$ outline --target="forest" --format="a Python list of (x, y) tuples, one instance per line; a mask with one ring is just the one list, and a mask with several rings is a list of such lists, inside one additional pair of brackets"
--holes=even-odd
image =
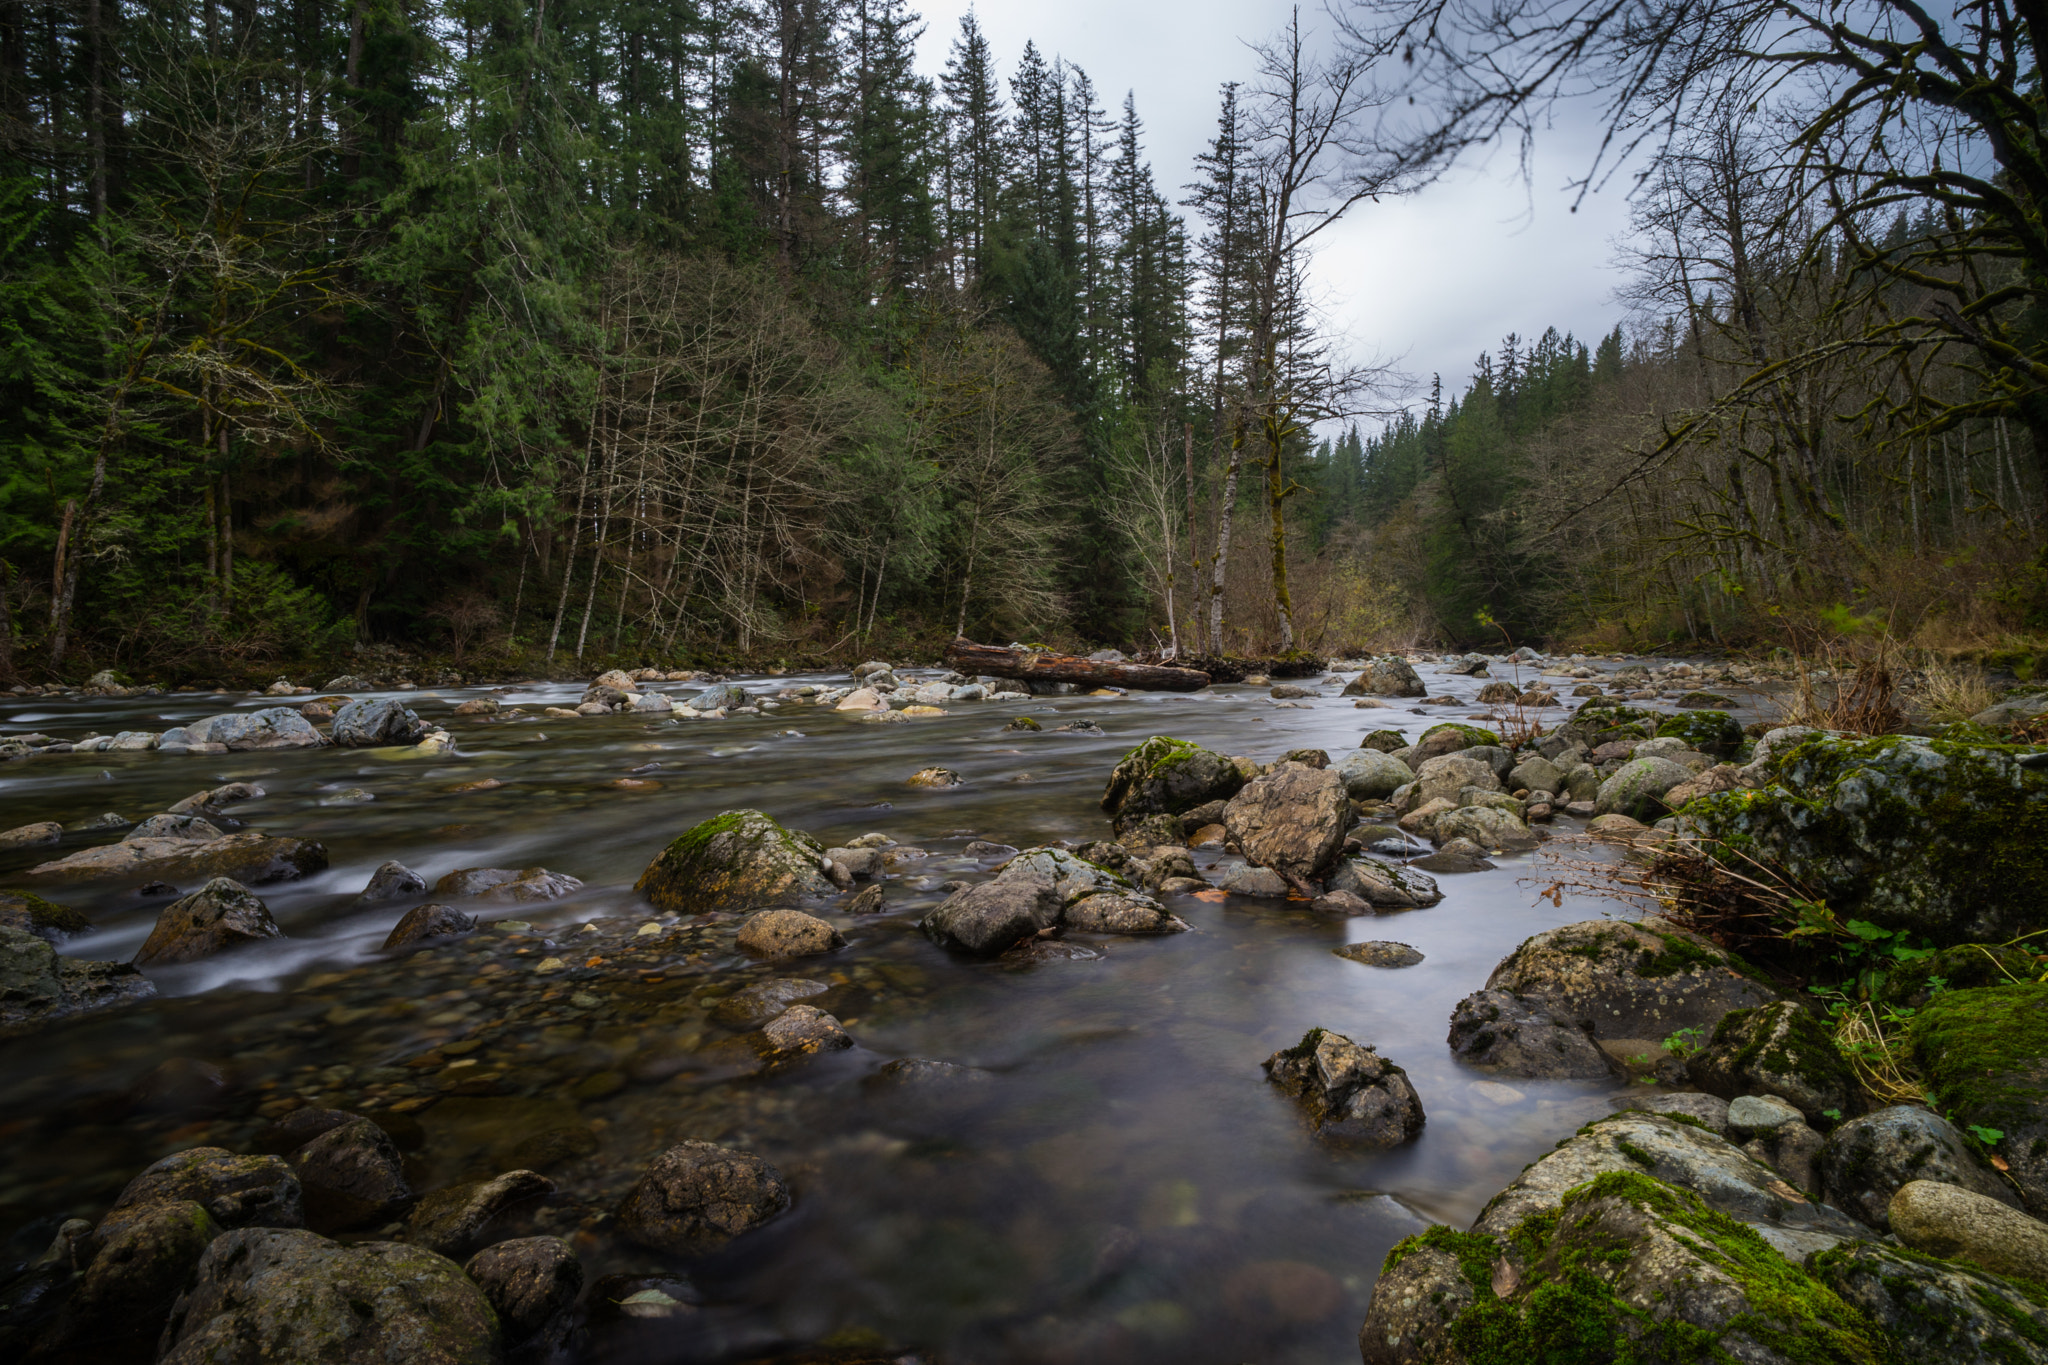
[[(1412, 376), (1357, 360), (1322, 306), (1312, 269), (1325, 229), (1376, 198), (1421, 192), (1465, 148), (1514, 136), (1549, 87), (1503, 73), (1564, 69), (1486, 10), (1454, 11), (1421, 47), (1396, 8), (1345, 7), (1328, 33), (1298, 19), (1248, 52), (1196, 165), (1154, 170), (1137, 101), (1035, 43), (1008, 61), (967, 14), (939, 72), (916, 69), (922, 21), (904, 0), (201, 0), (4, 1), (0, 18), (0, 675), (33, 679), (254, 677), (380, 650), (538, 670), (628, 661), (772, 661), (936, 648), (952, 637), (1264, 655), (1493, 641), (1607, 648), (1745, 647), (1868, 622), (1929, 648), (1997, 647), (2039, 625), (2047, 366), (2038, 295), (2048, 277), (2037, 140), (1999, 136), (2041, 116), (2022, 63), (1993, 43), (1960, 55), (2005, 102), (1967, 108), (1894, 78), (1927, 50), (1813, 77), (1852, 82), (1841, 102), (1752, 97), (1745, 68), (1692, 74), (1696, 115), (1629, 142), (1634, 226), (1616, 268), (1628, 322), (1598, 340), (1510, 331), (1463, 376)], [(1611, 104), (1615, 128), (1642, 128), (1643, 108)]]

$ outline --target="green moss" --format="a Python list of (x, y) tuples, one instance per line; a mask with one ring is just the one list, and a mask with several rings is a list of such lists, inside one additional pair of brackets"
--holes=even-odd
[(1657, 1158), (1646, 1150), (1624, 1139), (1618, 1139), (1616, 1144), (1618, 1149), (1625, 1157), (1646, 1169), (1654, 1169), (1657, 1164)]
[(51, 902), (26, 891), (0, 891), (0, 924), (11, 923), (30, 932), (51, 932), (68, 935), (82, 934), (91, 930), (92, 924), (82, 913), (70, 907)]
[(1815, 1094), (1853, 1097), (1860, 1091), (1857, 1079), (1830, 1033), (1808, 1012), (1795, 1003), (1785, 1002), (1753, 1009), (1733, 1011), (1716, 1026), (1715, 1044), (1733, 1043), (1736, 1049), (1729, 1065), (1734, 1077), (1799, 1077)]
[(1306, 1059), (1314, 1054), (1326, 1032), (1322, 1027), (1315, 1027), (1310, 1029), (1296, 1045), (1282, 1051), (1281, 1055), (1294, 1060)]
[(1417, 744), (1427, 742), (1431, 736), (1447, 731), (1455, 732), (1466, 740), (1465, 747), (1498, 746), (1502, 743), (1497, 733), (1487, 729), (1455, 722), (1442, 722), (1425, 730)]
[(739, 809), (719, 813), (679, 834), (649, 865), (635, 886), (663, 908), (685, 911), (747, 908), (797, 894), (827, 894), (833, 889), (818, 868), (823, 849), (807, 836), (790, 830), (759, 810)]
[(1680, 739), (1699, 752), (1726, 757), (1738, 751), (1743, 741), (1742, 728), (1723, 710), (1694, 710), (1666, 718), (1657, 726), (1656, 737)]
[(1359, 747), (1390, 753), (1409, 746), (1411, 742), (1401, 731), (1387, 729), (1372, 731), (1362, 740)]
[(1434, 1225), (1424, 1232), (1405, 1239), (1389, 1250), (1381, 1269), (1382, 1276), (1389, 1274), (1408, 1256), (1421, 1249), (1442, 1251), (1457, 1260), (1464, 1278), (1476, 1289), (1491, 1297), (1492, 1266), (1502, 1253), (1495, 1239), (1482, 1234), (1463, 1232), (1441, 1225)]
[(2030, 955), (2016, 948), (1985, 944), (1965, 944), (1943, 949), (1926, 957), (1891, 965), (1875, 991), (1879, 1004), (1918, 1007), (1942, 992), (2022, 983), (2038, 972)]
[(1915, 1056), (1942, 1110), (1958, 1114), (1964, 1122), (2011, 1131), (2039, 1119), (2043, 1105), (2042, 1074), (2048, 1063), (2048, 984), (2034, 983), (1947, 992), (1935, 997), (1912, 1020), (1910, 1031)]

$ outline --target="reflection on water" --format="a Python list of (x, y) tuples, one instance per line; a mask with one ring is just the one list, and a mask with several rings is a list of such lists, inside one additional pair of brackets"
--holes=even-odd
[[(798, 1196), (792, 1215), (692, 1273), (705, 1304), (685, 1319), (611, 1341), (621, 1359), (689, 1359), (782, 1341), (879, 1339), (935, 1349), (954, 1361), (1346, 1360), (1385, 1249), (1432, 1219), (1463, 1224), (1524, 1165), (1606, 1106), (1607, 1085), (1490, 1082), (1451, 1063), (1443, 1040), (1450, 1008), (1527, 934), (1603, 912), (1600, 904), (1532, 902), (1521, 857), (1490, 873), (1442, 878), (1447, 898), (1433, 909), (1334, 923), (1272, 903), (1174, 898), (1190, 934), (1098, 941), (1099, 957), (1020, 968), (948, 958), (914, 929), (945, 880), (987, 868), (961, 852), (976, 837), (1017, 846), (1103, 836), (1096, 798), (1113, 761), (1141, 737), (1162, 731), (1268, 761), (1297, 746), (1347, 751), (1373, 728), (1423, 729), (1443, 713), (1354, 709), (1332, 689), (1307, 708), (1278, 708), (1247, 687), (1189, 697), (1047, 698), (1016, 706), (969, 703), (913, 724), (873, 725), (805, 706), (719, 721), (649, 723), (633, 718), (491, 722), (446, 716), (464, 692), (406, 697), (457, 734), (461, 757), (424, 760), (353, 751), (173, 757), (144, 753), (42, 758), (0, 768), (0, 826), (116, 811), (136, 819), (221, 781), (258, 781), (269, 795), (231, 811), (254, 828), (323, 840), (333, 867), (305, 882), (260, 889), (288, 938), (253, 951), (157, 973), (160, 1001), (6, 1045), (0, 1068), (0, 1223), (34, 1246), (65, 1216), (97, 1217), (126, 1178), (164, 1152), (200, 1144), (247, 1148), (269, 1118), (300, 1102), (369, 1111), (398, 1136), (421, 1188), (527, 1165), (553, 1174), (561, 1193), (514, 1228), (572, 1237), (592, 1274), (676, 1269), (613, 1238), (606, 1213), (653, 1154), (686, 1137), (749, 1145), (785, 1170)], [(630, 885), (665, 840), (720, 808), (759, 807), (831, 844), (874, 830), (931, 854), (899, 863), (884, 916), (840, 923), (846, 950), (769, 970), (734, 953), (731, 924), (654, 915)], [(1371, 1042), (1407, 1069), (1429, 1115), (1423, 1138), (1395, 1154), (1344, 1154), (1312, 1143), (1258, 1064), (1316, 1024)], [(587, 882), (573, 899), (496, 913), (519, 921), (395, 962), (374, 952), (401, 910), (349, 910), (373, 867), (395, 857), (431, 879), (459, 867), (543, 865)], [(859, 1046), (768, 1076), (709, 1008), (730, 989), (776, 975), (814, 979)], [(251, 700), (183, 696), (0, 709), (0, 730), (33, 723), (66, 735), (177, 724)], [(65, 950), (86, 957), (129, 957), (162, 907), (124, 887), (61, 890), (98, 928)], [(981, 1067), (986, 1079), (890, 1089), (863, 1084), (884, 1061), (910, 1055)], [(1400, 971), (1357, 966), (1329, 950), (1365, 938), (1399, 938), (1427, 959)], [(500, 697), (529, 708), (575, 702), (575, 687), (527, 686)], [(903, 779), (933, 763), (962, 773), (960, 788), (911, 789)], [(0, 885), (51, 852), (0, 853)], [(1002, 730), (1021, 709), (1048, 726), (1041, 734)], [(333, 792), (359, 786), (375, 801), (322, 806)], [(1476, 681), (1430, 677), (1432, 688), (1470, 693)], [(1084, 716), (1104, 734), (1052, 732)], [(654, 787), (611, 787), (631, 771)], [(68, 836), (65, 851), (110, 836)]]

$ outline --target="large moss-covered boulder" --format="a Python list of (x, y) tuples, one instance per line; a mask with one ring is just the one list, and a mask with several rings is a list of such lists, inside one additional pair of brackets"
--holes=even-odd
[(1812, 1122), (1831, 1112), (1838, 1118), (1860, 1109), (1860, 1085), (1829, 1031), (1804, 1006), (1788, 999), (1756, 1008), (1730, 1011), (1713, 1030), (1707, 1047), (1688, 1063), (1687, 1076), (1702, 1089), (1731, 1100), (1744, 1095), (1776, 1095), (1790, 1102)]
[(170, 1311), (210, 1244), (223, 1231), (202, 1206), (190, 1200), (156, 1202), (114, 1211), (101, 1221), (92, 1234), (93, 1258), (55, 1325), (41, 1337), (35, 1359), (150, 1359)]
[(1744, 736), (1743, 729), (1727, 712), (1719, 710), (1694, 710), (1666, 718), (1659, 723), (1655, 738), (1679, 738), (1692, 750), (1724, 758), (1733, 758), (1742, 747)]
[(1602, 815), (1622, 814), (1647, 823), (1662, 817), (1669, 809), (1664, 799), (1668, 792), (1693, 780), (1692, 770), (1659, 755), (1631, 759), (1601, 783), (1596, 800), (1597, 812)]
[(1696, 1029), (1708, 1036), (1728, 1012), (1776, 1002), (1779, 994), (1741, 959), (1696, 936), (1654, 919), (1640, 924), (1596, 919), (1548, 930), (1525, 941), (1496, 967), (1485, 986), (1544, 1004), (1555, 1015), (1606, 1039), (1661, 1040), (1682, 1029)]
[(1119, 832), (1151, 815), (1179, 815), (1213, 801), (1228, 800), (1244, 785), (1244, 777), (1230, 759), (1191, 742), (1154, 735), (1126, 754), (1114, 768), (1100, 802)]
[(78, 959), (60, 955), (49, 941), (25, 930), (0, 923), (0, 1036), (25, 1031), (71, 1016), (149, 998), (156, 992), (152, 983), (131, 964)]
[(1420, 697), (1425, 695), (1426, 689), (1416, 670), (1404, 659), (1392, 655), (1370, 660), (1363, 671), (1346, 685), (1341, 695), (1356, 696)]
[(2027, 980), (2039, 972), (2032, 955), (2012, 945), (1964, 943), (1890, 964), (1875, 980), (1873, 995), (1879, 1004), (1916, 1010), (1942, 992), (2004, 985)]
[(1490, 729), (1453, 722), (1442, 722), (1426, 729), (1416, 743), (1410, 762), (1418, 765), (1431, 758), (1472, 748), (1489, 748), (1500, 747), (1500, 737)]
[(1811, 1262), (1811, 1273), (1847, 1303), (1865, 1313), (1890, 1339), (1897, 1362), (1940, 1362), (1944, 1365), (2004, 1365), (2048, 1359), (2048, 1289), (2022, 1281), (2001, 1278), (1971, 1266), (1896, 1247), (1858, 1241), (1820, 1252)]
[(1567, 1191), (1554, 1211), (1530, 1216), (1500, 1238), (1439, 1227), (1399, 1243), (1388, 1255), (1358, 1342), (1365, 1365), (1512, 1365), (1517, 1362), (1741, 1361), (1748, 1365), (1884, 1365), (1892, 1359), (1885, 1337), (1867, 1315), (1780, 1253), (1757, 1230), (1713, 1207), (1696, 1193), (1632, 1171), (1612, 1171)]
[(1768, 756), (1769, 786), (1703, 797), (1686, 810), (1701, 833), (1742, 855), (1772, 864), (1839, 915), (1925, 935), (1941, 945), (1970, 941), (2003, 942), (2048, 924), (2041, 887), (2048, 883), (2048, 771), (2020, 765), (2015, 751), (1909, 737), (1858, 739), (1816, 735)]
[(216, 1238), (200, 1261), (192, 1287), (180, 1298), (165, 1329), (160, 1365), (263, 1365), (287, 1361), (309, 1365), (489, 1365), (497, 1356), (499, 1324), (483, 1293), (454, 1262), (425, 1249), (382, 1241), (343, 1246), (304, 1230), (243, 1229)]
[(824, 848), (808, 835), (786, 828), (759, 810), (742, 809), (723, 812), (691, 828), (667, 846), (645, 870), (635, 886), (660, 908), (686, 913), (749, 910), (797, 898), (830, 896), (836, 890), (822, 868)]
[(22, 930), (55, 943), (91, 931), (91, 921), (79, 911), (26, 892), (0, 890), (0, 927)]
[(1938, 1107), (1991, 1145), (2004, 1161), (2030, 1212), (2048, 1218), (2048, 984), (2036, 983), (1942, 993), (1913, 1018), (1911, 1033), (1914, 1054)]

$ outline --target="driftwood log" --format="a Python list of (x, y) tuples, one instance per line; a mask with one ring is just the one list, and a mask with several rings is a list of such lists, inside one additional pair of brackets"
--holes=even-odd
[(982, 674), (1034, 682), (1057, 682), (1176, 692), (1193, 692), (1209, 685), (1211, 680), (1207, 673), (1191, 669), (1143, 664), (1103, 662), (1080, 657), (977, 644), (958, 638), (945, 649), (944, 662), (963, 673)]

